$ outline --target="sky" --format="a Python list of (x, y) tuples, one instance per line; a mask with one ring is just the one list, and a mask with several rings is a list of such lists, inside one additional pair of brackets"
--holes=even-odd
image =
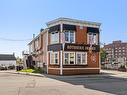
[(98, 22), (102, 23), (100, 37), (101, 35), (101, 43), (106, 43), (106, 44), (110, 43), (114, 40), (122, 40), (123, 42), (127, 42), (127, 27), (126, 29), (127, 23), (127, 0), (0, 0), (0, 54), (7, 53), (11, 54), (15, 51), (15, 55), (21, 57), (23, 49), (24, 50), (28, 50), (28, 44), (31, 40), (33, 34), (37, 35), (39, 32), (41, 28), (46, 28), (46, 22), (47, 22), (60, 17), (64, 17), (82, 20)]

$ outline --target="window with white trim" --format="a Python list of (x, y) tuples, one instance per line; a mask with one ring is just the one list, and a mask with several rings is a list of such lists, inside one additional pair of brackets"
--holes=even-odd
[(33, 51), (33, 47), (31, 43), (29, 46), (29, 53), (31, 54)]
[(69, 64), (69, 53), (64, 53), (64, 64)]
[(51, 37), (51, 44), (59, 43), (59, 33), (57, 32), (52, 32), (51, 35), (50, 39)]
[(50, 55), (50, 64), (58, 64), (59, 63), (59, 59), (58, 52), (51, 52)]
[(67, 65), (71, 64), (75, 64), (75, 53), (73, 52), (65, 52), (64, 55), (64, 64)]
[(66, 31), (64, 32), (65, 34), (65, 42), (68, 43), (75, 43), (75, 32), (73, 31)]
[(85, 52), (77, 52), (76, 55), (76, 64), (87, 64), (87, 53)]
[(93, 44), (98, 45), (98, 34), (96, 33), (88, 33), (88, 44)]
[(39, 36), (35, 41), (35, 50), (37, 50), (39, 46)]

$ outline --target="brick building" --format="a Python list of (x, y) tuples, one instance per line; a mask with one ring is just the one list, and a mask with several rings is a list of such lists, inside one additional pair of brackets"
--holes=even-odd
[(34, 37), (32, 41), (28, 44), (29, 46), (29, 55), (27, 55), (27, 58), (26, 63), (27, 67), (32, 67), (34, 65), (37, 67), (43, 67), (43, 63), (47, 63), (47, 53), (48, 39), (48, 29), (44, 29), (44, 30), (41, 29), (39, 34), (37, 35), (39, 36)]
[(113, 43), (105, 45), (104, 44), (104, 48), (107, 53), (107, 60), (110, 62), (118, 62), (119, 60), (117, 59), (120, 59), (124, 61), (126, 61), (127, 57), (127, 43), (125, 42), (123, 42), (119, 40), (120, 41), (113, 41)]
[(32, 56), (32, 60), (36, 63), (34, 64), (41, 63), (46, 63), (47, 69), (47, 73), (50, 74), (63, 75), (82, 74), (99, 73), (100, 71), (100, 61), (99, 52), (100, 48), (99, 44), (100, 32), (99, 34), (100, 23), (85, 21), (67, 18), (58, 18), (47, 23), (47, 26), (48, 28), (44, 30), (36, 37), (32, 40), (29, 44), (30, 55)]

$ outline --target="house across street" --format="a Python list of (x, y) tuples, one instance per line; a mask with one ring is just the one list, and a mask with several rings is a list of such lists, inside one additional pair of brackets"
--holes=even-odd
[(0, 70), (13, 69), (16, 67), (16, 59), (14, 55), (15, 54), (0, 54)]

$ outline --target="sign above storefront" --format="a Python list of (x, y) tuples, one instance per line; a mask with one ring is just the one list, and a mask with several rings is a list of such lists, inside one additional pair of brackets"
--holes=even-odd
[(64, 47), (64, 51), (89, 51), (91, 48), (92, 51), (99, 52), (100, 48), (99, 49), (99, 45), (92, 45), (92, 47), (89, 46), (91, 45), (86, 45), (80, 44), (82, 45), (76, 44), (74, 44), (66, 43)]
[[(65, 43), (64, 47), (64, 51), (89, 51), (90, 50), (95, 52), (99, 52), (100, 50), (100, 49), (99, 45), (92, 45), (92, 47), (89, 46), (91, 45), (79, 44)], [(48, 51), (58, 51), (63, 50), (63, 48), (62, 44), (54, 44), (52, 45), (48, 45)]]

